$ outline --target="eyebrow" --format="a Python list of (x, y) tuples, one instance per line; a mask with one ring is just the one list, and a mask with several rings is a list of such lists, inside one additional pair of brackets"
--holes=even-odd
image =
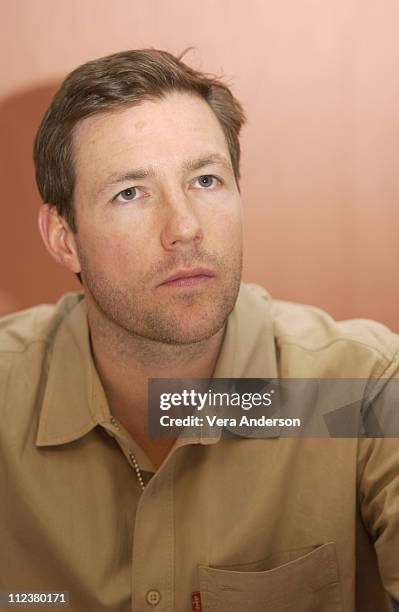
[[(156, 177), (156, 170), (152, 167), (146, 168), (138, 168), (125, 172), (111, 174), (102, 185), (97, 194), (99, 195), (112, 186), (125, 181), (136, 181), (151, 177)], [(195, 171), (207, 166), (213, 165), (217, 165), (222, 167), (229, 172), (232, 172), (232, 164), (225, 156), (218, 153), (210, 154), (182, 162), (181, 171)]]
[(195, 171), (209, 165), (218, 165), (229, 171), (233, 169), (230, 161), (224, 156), (218, 153), (208, 155), (204, 156), (187, 161), (182, 164), (182, 170), (188, 170)]

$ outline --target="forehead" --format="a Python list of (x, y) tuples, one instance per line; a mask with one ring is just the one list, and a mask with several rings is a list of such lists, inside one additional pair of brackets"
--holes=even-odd
[(132, 166), (140, 166), (151, 165), (166, 170), (186, 159), (200, 156), (205, 152), (219, 153), (229, 158), (227, 143), (218, 120), (206, 101), (195, 95), (183, 93), (173, 93), (160, 100), (146, 101), (137, 106), (129, 107), (113, 112), (104, 113), (87, 118), (76, 127), (74, 133), (74, 159), (77, 182), (91, 174), (96, 179), (107, 173), (114, 171), (127, 170)]

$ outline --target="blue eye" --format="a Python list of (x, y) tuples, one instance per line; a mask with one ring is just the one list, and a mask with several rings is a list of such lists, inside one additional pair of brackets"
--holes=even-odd
[(116, 197), (117, 201), (120, 197), (123, 201), (129, 201), (135, 199), (135, 198), (137, 194), (137, 190), (135, 187), (131, 187), (120, 192)]
[(197, 178), (197, 180), (200, 186), (206, 188), (214, 187), (217, 180), (215, 176), (211, 175), (203, 175)]

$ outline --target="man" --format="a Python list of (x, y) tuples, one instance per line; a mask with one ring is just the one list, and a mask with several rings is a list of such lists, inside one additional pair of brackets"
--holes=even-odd
[(39, 213), (39, 229), (50, 255), (82, 280), (83, 293), (65, 295), (56, 306), (40, 306), (1, 320), (1, 479), (3, 494), (1, 509), (1, 590), (26, 593), (69, 592), (69, 606), (75, 611), (209, 610), (213, 611), (380, 612), (392, 609), (390, 599), (399, 599), (399, 446), (396, 439), (306, 439), (274, 437), (222, 436), (221, 427), (212, 434), (153, 438), (147, 428), (148, 379), (347, 378), (389, 380), (399, 375), (399, 338), (378, 323), (336, 322), (318, 309), (273, 301), (261, 287), (241, 285), (241, 203), (239, 185), (239, 132), (245, 118), (241, 106), (223, 83), (194, 70), (164, 51), (127, 51), (87, 63), (68, 76), (45, 115), (34, 146), (37, 180), (44, 203)]

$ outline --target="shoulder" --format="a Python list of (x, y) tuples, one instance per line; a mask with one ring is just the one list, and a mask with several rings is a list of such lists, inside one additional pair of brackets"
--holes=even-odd
[(57, 304), (53, 305), (42, 304), (0, 318), (0, 385), (3, 390), (7, 387), (9, 392), (11, 381), (13, 386), (24, 380), (32, 384), (35, 380), (40, 378), (46, 356), (50, 352), (54, 337), (60, 325), (74, 308), (84, 297), (82, 293), (68, 293), (61, 297)]
[(399, 336), (384, 325), (375, 321), (360, 319), (337, 321), (326, 312), (316, 307), (272, 299), (264, 289), (255, 285), (249, 285), (247, 290), (257, 297), (258, 307), (263, 308), (269, 312), (267, 316), (271, 318), (276, 347), (281, 363), (282, 376), (303, 376), (356, 377), (385, 375), (389, 375), (389, 368), (399, 367)]
[(76, 293), (64, 294), (56, 305), (39, 305), (0, 318), (0, 409), (2, 426), (5, 421), (12, 423), (20, 422), (16, 417), (16, 411), (21, 411), (25, 416), (30, 413), (29, 406), (33, 407), (35, 403), (35, 398), (42, 379), (46, 377), (54, 339), (58, 329), (67, 316), (82, 299), (84, 294)]
[[(0, 436), (2, 449), (6, 447), (4, 435), (8, 442), (12, 441), (14, 448), (24, 443), (32, 430), (32, 418), (35, 422), (39, 417), (42, 399), (45, 393), (51, 364), (57, 340), (63, 328), (73, 344), (73, 337), (68, 322), (75, 312), (79, 315), (83, 294), (79, 293), (64, 294), (56, 305), (40, 305), (0, 318)], [(69, 353), (60, 347), (67, 363)]]
[(0, 318), (0, 358), (14, 353), (24, 353), (33, 343), (45, 344), (51, 341), (58, 327), (67, 315), (83, 298), (83, 294), (79, 292), (74, 293), (68, 293), (61, 297), (57, 304), (53, 305), (44, 304), (32, 307)]

